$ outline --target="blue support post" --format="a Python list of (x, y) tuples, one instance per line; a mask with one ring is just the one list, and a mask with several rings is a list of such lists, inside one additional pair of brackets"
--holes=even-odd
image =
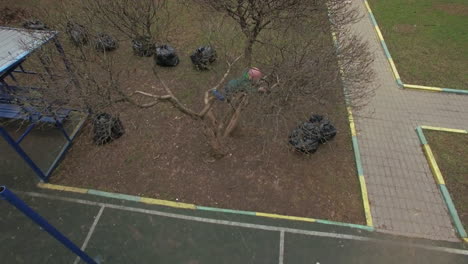
[(66, 247), (74, 253), (79, 257), (86, 263), (91, 264), (97, 264), (97, 262), (84, 252), (77, 246), (43, 218), (33, 210), (24, 202), (13, 193), (4, 186), (0, 186), (0, 196), (11, 204), (37, 224), (41, 227)]
[(17, 82), (16, 78), (14, 77), (13, 72), (10, 72), (9, 75), (12, 79), (13, 81)]
[(19, 145), (24, 139), (34, 128), (36, 124), (35, 123), (31, 123), (33, 124), (30, 124), (26, 130), (19, 138), (18, 140), (17, 138), (16, 144), (18, 144)]
[(56, 125), (62, 133), (68, 142), (71, 143), (72, 141), (66, 132), (61, 122), (57, 120), (56, 121)]
[(38, 176), (42, 181), (47, 182), (47, 178), (45, 174), (42, 171), (26, 153), (15, 141), (8, 133), (4, 128), (0, 127), (0, 134), (7, 142), (20, 156), (33, 170)]

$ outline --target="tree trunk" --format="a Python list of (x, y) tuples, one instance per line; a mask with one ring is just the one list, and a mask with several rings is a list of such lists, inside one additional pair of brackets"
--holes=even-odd
[(247, 67), (251, 67), (252, 61), (252, 55), (253, 45), (255, 41), (254, 39), (250, 38), (248, 38), (245, 43), (244, 54), (244, 58), (247, 65)]
[(239, 99), (240, 101), (234, 112), (231, 117), (225, 130), (223, 136), (223, 138), (229, 137), (237, 126), (238, 123), (240, 118), (241, 111), (242, 111), (244, 106), (248, 104), (248, 98), (244, 93)]
[(224, 144), (222, 144), (223, 140), (220, 135), (216, 132), (216, 128), (213, 128), (209, 126), (211, 125), (205, 123), (204, 128), (205, 135), (208, 139), (212, 152), (212, 156), (217, 159), (220, 159), (226, 156), (227, 152)]

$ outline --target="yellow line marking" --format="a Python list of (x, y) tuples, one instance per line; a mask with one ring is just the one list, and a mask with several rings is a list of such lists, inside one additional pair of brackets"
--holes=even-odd
[(172, 207), (190, 209), (196, 209), (196, 206), (193, 204), (182, 203), (169, 201), (157, 199), (141, 197), (140, 202), (147, 203), (147, 204), (160, 205)]
[(450, 132), (457, 133), (468, 134), (468, 132), (467, 130), (457, 129), (445, 128), (439, 127), (425, 126), (421, 126), (422, 129), (432, 130), (439, 131)]
[(433, 87), (418, 85), (404, 84), (404, 88), (418, 89), (437, 92), (441, 92), (444, 90), (441, 88), (437, 87)]
[(366, 222), (368, 226), (373, 227), (373, 223), (372, 216), (370, 208), (370, 201), (369, 203), (367, 188), (364, 176), (360, 174), (359, 178), (362, 195), (363, 201), (364, 210), (365, 212)]
[(429, 161), (429, 165), (430, 165), (432, 171), (437, 183), (440, 184), (444, 184), (445, 186), (445, 182), (444, 180), (441, 172), (438, 166), (432, 151), (429, 145), (428, 144), (424, 144), (423, 146), (426, 156)]
[(316, 220), (312, 218), (298, 217), (282, 215), (274, 214), (262, 213), (258, 213), (257, 211), (256, 216), (257, 216), (273, 218), (279, 219), (283, 219), (300, 221), (311, 222), (315, 222)]
[(384, 41), (383, 35), (382, 34), (378, 26), (376, 24), (375, 29), (376, 31), (380, 40), (380, 41)]
[(388, 59), (394, 74), (395, 78), (397, 79), (401, 79), (396, 67), (396, 66), (392, 58), (390, 58)]
[(368, 5), (368, 1), (367, 0), (364, 2), (367, 9), (369, 13), (372, 13), (372, 11), (369, 4)]
[(353, 115), (351, 107), (347, 107), (348, 117), (349, 115), (350, 119), (353, 119)]
[(87, 193), (88, 190), (87, 189), (72, 187), (57, 185), (45, 183), (38, 183), (37, 187), (38, 186), (40, 188), (56, 190), (61, 191), (66, 191), (78, 193)]
[(335, 32), (332, 32), (332, 37), (334, 42), (337, 43), (337, 38)]
[(352, 112), (351, 107), (347, 107), (349, 123), (350, 124), (351, 134), (353, 136), (357, 136), (356, 127), (354, 121), (353, 115)]
[(353, 136), (357, 136), (357, 134), (354, 121), (350, 119), (350, 123), (351, 135)]

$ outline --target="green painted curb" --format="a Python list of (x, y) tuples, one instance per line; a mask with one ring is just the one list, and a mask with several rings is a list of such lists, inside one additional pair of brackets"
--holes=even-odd
[(467, 237), (467, 234), (462, 224), (456, 209), (446, 186), (441, 184), (439, 186), (450, 213), (452, 217), (454, 224), (461, 238), (466, 237)]
[(362, 164), (360, 152), (357, 138), (356, 136), (352, 136), (352, 140), (353, 148), (355, 156), (356, 164), (357, 166), (358, 176), (364, 175), (363, 173), (363, 169)]
[(111, 198), (113, 198), (125, 200), (139, 202), (141, 198), (141, 197), (123, 194), (113, 193), (89, 189), (87, 193), (89, 194), (101, 196)]
[(417, 133), (418, 136), (422, 145), (424, 145), (428, 144), (428, 143), (427, 139), (426, 139), (422, 129), (419, 125), (416, 129)]
[(210, 207), (200, 206), (196, 206), (196, 209), (199, 210), (209, 211), (214, 212), (227, 213), (240, 214), (247, 215), (256, 216), (256, 213), (254, 212), (249, 211), (235, 210), (219, 208)]
[(445, 92), (459, 94), (463, 94), (468, 95), (468, 90), (461, 90), (449, 88), (442, 88), (442, 91)]
[(404, 83), (402, 82), (400, 78), (396, 79), (397, 84), (401, 87), (404, 87)]
[(340, 226), (353, 228), (362, 229), (368, 231), (373, 231), (376, 229), (373, 227), (367, 226), (354, 224), (338, 222), (326, 220), (316, 219), (316, 223), (331, 225), (335, 225)]

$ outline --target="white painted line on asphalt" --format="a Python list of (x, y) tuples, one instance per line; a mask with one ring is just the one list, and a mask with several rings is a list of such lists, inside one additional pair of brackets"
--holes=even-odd
[[(98, 213), (95, 218), (93, 223), (81, 248), (82, 251), (86, 251), (85, 250), (89, 241), (91, 237), (94, 232), (96, 226), (106, 206), (102, 205)], [(79, 262), (80, 258), (77, 256), (73, 264), (77, 264)]]
[(103, 206), (109, 208), (160, 216), (191, 221), (231, 226), (270, 231), (282, 232), (305, 235), (312, 236), (361, 241), (367, 241), (389, 245), (404, 246), (442, 252), (452, 253), (453, 254), (468, 255), (468, 250), (419, 244), (415, 244), (399, 241), (394, 241), (353, 235), (316, 231), (298, 229), (272, 226), (231, 221), (207, 218), (171, 213), (162, 212), (158, 211), (112, 204), (96, 202), (73, 198), (69, 198), (33, 192), (23, 192), (17, 191), (17, 193), (22, 193), (30, 196), (77, 203), (82, 204), (98, 206)]
[(284, 237), (285, 233), (286, 232), (282, 231), (280, 233), (280, 238), (279, 255), (279, 264), (283, 264), (284, 258)]

